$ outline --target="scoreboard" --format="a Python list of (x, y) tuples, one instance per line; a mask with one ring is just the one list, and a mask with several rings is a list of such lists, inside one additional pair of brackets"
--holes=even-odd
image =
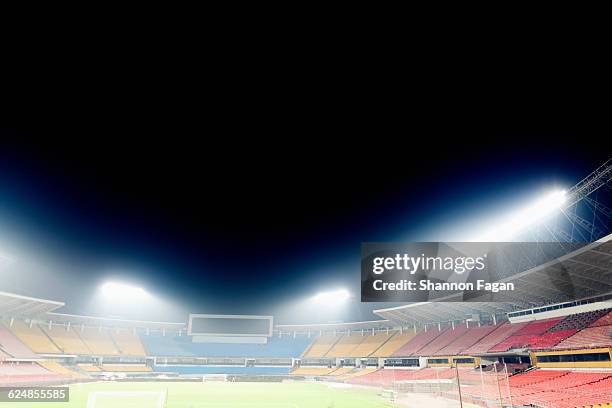
[(273, 326), (273, 316), (237, 315), (224, 315), (202, 314), (189, 314), (188, 335), (195, 336), (224, 336), (231, 337), (235, 336), (268, 337), (272, 336)]

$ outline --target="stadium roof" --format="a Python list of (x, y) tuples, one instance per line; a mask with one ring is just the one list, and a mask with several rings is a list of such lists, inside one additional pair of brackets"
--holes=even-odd
[(464, 320), (474, 314), (499, 314), (551, 304), (602, 295), (612, 292), (612, 234), (561, 257), (502, 280), (504, 282), (511, 282), (515, 284), (515, 291), (506, 293), (507, 302), (469, 302), (461, 301), (462, 293), (445, 296), (437, 302), (421, 302), (390, 308), (375, 310), (375, 314), (402, 325), (419, 325), (454, 320)]
[(170, 322), (161, 322), (147, 321), (131, 320), (90, 316), (74, 315), (70, 314), (56, 313), (51, 312), (46, 314), (41, 320), (49, 321), (50, 320), (56, 323), (68, 323), (79, 326), (82, 325), (93, 327), (128, 328), (130, 329), (137, 328), (157, 330), (171, 330), (173, 331), (186, 330), (186, 323)]
[(0, 292), (0, 316), (23, 317), (35, 317), (53, 311), (66, 305), (62, 302), (34, 298), (10, 293), (4, 292)]

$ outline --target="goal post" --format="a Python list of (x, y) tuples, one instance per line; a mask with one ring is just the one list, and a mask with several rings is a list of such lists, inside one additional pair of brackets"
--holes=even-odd
[(165, 391), (94, 391), (89, 394), (87, 402), (87, 408), (166, 408), (167, 392)]

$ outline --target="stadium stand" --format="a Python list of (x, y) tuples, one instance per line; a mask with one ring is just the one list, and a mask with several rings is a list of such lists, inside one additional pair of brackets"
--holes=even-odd
[(416, 370), (392, 369), (384, 368), (359, 377), (350, 379), (349, 382), (355, 384), (373, 386), (388, 386), (397, 381), (420, 380), (428, 380), (449, 379), (454, 377), (456, 372), (455, 369), (445, 368), (427, 368)]
[(95, 328), (87, 328), (76, 330), (76, 332), (93, 355), (118, 355), (120, 354), (113, 342), (109, 334), (108, 330)]
[(138, 335), (129, 330), (122, 330), (118, 331), (111, 331), (110, 334), (120, 352), (120, 354), (130, 356), (146, 356), (146, 352)]
[(7, 357), (22, 358), (28, 359), (29, 358), (36, 358), (36, 355), (17, 338), (7, 327), (0, 323), (0, 352), (3, 356)]
[(372, 335), (366, 335), (365, 338), (347, 357), (367, 357), (383, 346), (389, 339), (391, 339), (394, 333), (392, 332), (379, 332)]
[(302, 357), (309, 358), (317, 358), (324, 357), (331, 349), (341, 338), (343, 336), (323, 335), (314, 339), (311, 345), (306, 351)]
[(396, 351), (393, 356), (401, 357), (405, 357), (414, 355), (420, 350), (432, 342), (439, 336), (446, 332), (450, 328), (444, 328), (440, 330), (437, 328), (426, 331), (420, 332), (415, 336), (408, 342)]
[(35, 353), (46, 354), (62, 354), (61, 350), (55, 345), (37, 325), (30, 326), (21, 320), (15, 320), (11, 328), (12, 332), (27, 346)]
[(460, 337), (456, 338), (453, 342), (438, 351), (437, 355), (459, 355), (463, 351), (469, 348), (489, 334), (497, 328), (497, 326), (483, 326), (471, 328)]
[(526, 325), (527, 323), (510, 324), (511, 323), (507, 322), (500, 324), (495, 329), (475, 344), (459, 354), (466, 355), (473, 355), (485, 353), (497, 344), (503, 341)]
[(81, 338), (79, 337), (74, 328), (68, 330), (64, 327), (55, 326), (51, 329), (41, 326), (43, 331), (64, 354), (70, 354), (87, 355), (92, 354)]
[(372, 357), (390, 357), (413, 338), (418, 334), (413, 331), (406, 331), (402, 333), (395, 332), (390, 339), (381, 345), (382, 346), (370, 355)]
[(358, 334), (344, 335), (340, 340), (336, 342), (332, 348), (326, 353), (325, 357), (349, 357), (354, 350), (365, 340), (365, 336)]

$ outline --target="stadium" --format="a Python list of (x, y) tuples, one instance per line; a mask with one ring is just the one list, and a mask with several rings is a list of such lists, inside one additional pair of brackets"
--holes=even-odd
[[(159, 408), (276, 408), (489, 407), (585, 408), (612, 408), (612, 158), (563, 192), (563, 200), (543, 209), (541, 203), (528, 207), (512, 227), (512, 237), (500, 231), (496, 241), (536, 244), (535, 248), (555, 247), (554, 257), (535, 255), (522, 248), (522, 256), (490, 284), (513, 289), (500, 292), (494, 301), (485, 295), (465, 302), (459, 292), (426, 301), (374, 306), (364, 320), (325, 322), (279, 321), (276, 315), (220, 313), (192, 310), (184, 320), (159, 321), (153, 309), (146, 320), (65, 312), (70, 305), (51, 290), (45, 299), (11, 291), (0, 291), (0, 365), (1, 407)], [(151, 295), (136, 285), (111, 280), (99, 290), (109, 301), (144, 300)], [(311, 298), (328, 312), (355, 297), (344, 289), (329, 288)], [(454, 285), (450, 290), (465, 290), (465, 286)]]

